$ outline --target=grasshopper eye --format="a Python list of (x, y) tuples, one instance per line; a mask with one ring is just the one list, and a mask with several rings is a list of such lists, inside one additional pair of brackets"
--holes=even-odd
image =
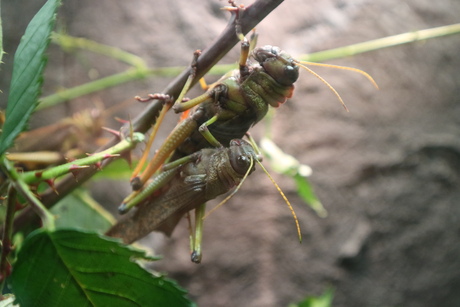
[(292, 84), (297, 81), (299, 74), (299, 68), (296, 66), (290, 66), (290, 65), (284, 67), (284, 74), (283, 72), (284, 77), (283, 79), (287, 85)]
[(248, 170), (248, 169), (251, 165), (251, 158), (245, 155), (236, 155), (238, 156), (234, 156), (230, 157), (230, 162), (234, 170), (238, 173), (242, 175), (244, 175)]

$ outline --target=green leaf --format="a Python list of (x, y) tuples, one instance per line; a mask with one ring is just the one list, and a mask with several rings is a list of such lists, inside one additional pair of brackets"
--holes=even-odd
[(334, 289), (327, 289), (322, 295), (317, 297), (313, 296), (309, 296), (304, 300), (297, 304), (290, 304), (289, 307), (331, 307), (334, 293)]
[(15, 139), (25, 128), (30, 116), (36, 107), (41, 88), (43, 71), (46, 64), (45, 52), (49, 44), (51, 32), (54, 26), (56, 10), (60, 4), (60, 0), (48, 0), (38, 13), (37, 13), (29, 24), (14, 56), (13, 72), (6, 112), (6, 119), (0, 139), (0, 155), (4, 153), (13, 143)]
[(307, 178), (297, 173), (292, 177), (295, 181), (297, 188), (297, 193), (308, 205), (311, 208), (316, 212), (318, 216), (323, 217), (327, 217), (327, 212), (326, 210), (314, 192), (312, 187)]
[(87, 191), (80, 189), (75, 191), (56, 204), (50, 211), (56, 216), (55, 227), (58, 228), (77, 228), (79, 229), (103, 232), (109, 228), (115, 221), (115, 218), (108, 212), (89, 195)]
[(185, 296), (185, 291), (178, 287), (174, 282), (162, 277), (154, 276), (132, 260), (136, 258), (152, 260), (146, 257), (144, 252), (127, 247), (112, 239), (105, 238), (93, 233), (80, 232), (73, 230), (59, 230), (52, 232), (38, 230), (29, 236), (20, 250), (10, 280), (10, 286), (21, 307), (36, 306), (136, 306), (194, 306)]
[(94, 180), (99, 179), (122, 180), (129, 180), (132, 174), (134, 168), (137, 163), (134, 163), (132, 167), (123, 159), (117, 159), (106, 166), (100, 171), (95, 174), (92, 178)]

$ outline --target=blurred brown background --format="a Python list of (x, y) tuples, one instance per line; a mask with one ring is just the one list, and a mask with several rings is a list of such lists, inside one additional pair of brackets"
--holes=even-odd
[[(350, 110), (347, 114), (327, 87), (307, 73), (302, 71), (294, 96), (275, 113), (274, 139), (282, 149), (313, 168), (311, 182), (329, 213), (326, 219), (319, 218), (300, 201), (290, 180), (280, 176), (274, 176), (295, 207), (305, 240), (299, 246), (291, 214), (275, 189), (260, 170), (253, 174), (234, 198), (206, 220), (203, 263), (197, 266), (189, 261), (187, 228), (184, 222), (168, 240), (157, 234), (143, 241), (165, 257), (154, 268), (168, 274), (191, 292), (189, 296), (201, 306), (285, 306), (308, 295), (319, 294), (329, 287), (335, 288), (334, 306), (460, 306), (460, 300), (460, 99), (460, 36), (451, 36), (378, 51), (330, 62), (364, 69), (375, 78), (381, 88), (378, 92), (361, 76), (349, 72), (326, 69), (315, 69), (342, 94)], [(227, 24), (228, 14), (218, 9), (227, 4), (222, 1), (66, 0), (61, 9), (58, 26), (70, 34), (121, 48), (140, 56), (152, 66), (188, 65), (193, 51), (207, 46)], [(416, 30), (455, 23), (459, 21), (460, 1), (411, 0), (407, 1), (287, 0), (258, 26), (259, 45), (270, 44), (279, 46), (294, 56)], [(110, 59), (88, 53), (66, 54), (52, 44), (44, 94), (90, 81), (90, 77), (100, 77), (125, 70), (127, 66)], [(40, 126), (101, 101), (108, 106), (130, 100), (134, 96), (160, 91), (170, 79), (150, 78), (84, 97), (57, 107), (52, 118), (48, 112), (37, 112), (31, 126)], [(44, 1), (8, 0), (1, 3), (6, 55), (3, 59), (0, 102), (5, 106), (13, 54), (26, 25)], [(129, 187), (127, 182), (92, 185), (96, 198), (107, 207), (116, 208)], [(137, 115), (143, 106), (133, 103), (119, 116)], [(223, 60), (227, 63), (234, 62), (238, 57), (238, 46)], [(253, 130), (257, 138), (263, 130), (261, 124)], [(175, 124), (172, 118), (164, 133)], [(117, 128), (116, 123), (108, 122), (108, 127)]]

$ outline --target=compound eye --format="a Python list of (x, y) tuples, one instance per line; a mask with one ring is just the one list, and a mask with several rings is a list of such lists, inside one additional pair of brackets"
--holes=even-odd
[(263, 67), (266, 73), (268, 73), (275, 81), (284, 86), (290, 86), (298, 79), (299, 73), (299, 67), (295, 65), (288, 55), (284, 54), (280, 56), (271, 58), (263, 63)]
[(249, 168), (251, 164), (251, 159), (247, 156), (243, 155), (239, 155), (235, 157), (231, 157), (230, 161), (233, 168), (236, 172), (242, 175), (244, 175), (247, 171)]
[(299, 70), (298, 66), (285, 66), (284, 71), (284, 77), (286, 84), (292, 84), (296, 82), (298, 78), (299, 74)]

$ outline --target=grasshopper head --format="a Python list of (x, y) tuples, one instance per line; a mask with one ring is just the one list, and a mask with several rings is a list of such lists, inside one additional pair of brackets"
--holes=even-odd
[(252, 54), (253, 58), (257, 61), (272, 78), (282, 85), (289, 86), (296, 82), (299, 76), (299, 68), (296, 64), (296, 61), (288, 54), (283, 51), (279, 48), (275, 46), (266, 45), (266, 46), (255, 48)]
[(259, 159), (256, 154), (251, 144), (241, 139), (234, 139), (230, 141), (229, 154), (229, 159), (233, 169), (239, 174), (244, 175), (247, 173), (250, 168), (253, 168), (249, 172), (249, 174), (253, 172), (255, 168), (254, 167), (254, 161)]

